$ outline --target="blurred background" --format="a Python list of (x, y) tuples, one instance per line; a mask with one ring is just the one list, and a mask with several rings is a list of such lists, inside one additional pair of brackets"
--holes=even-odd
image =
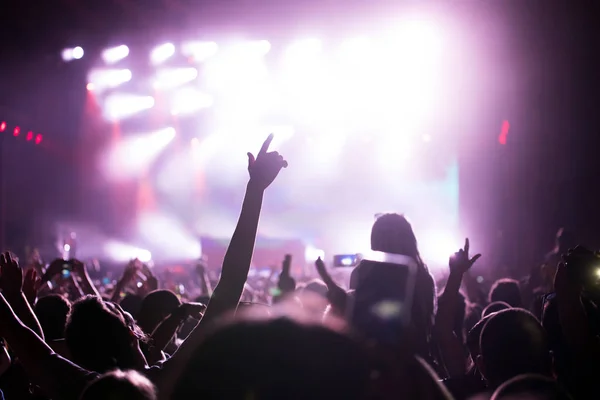
[(578, 232), (579, 242), (598, 247), (600, 193), (593, 184), (600, 169), (597, 100), (599, 89), (599, 7), (592, 2), (460, 2), (304, 1), (300, 2), (151, 0), (142, 3), (126, 0), (76, 2), (71, 0), (37, 2), (6, 0), (2, 6), (2, 45), (0, 49), (0, 245), (20, 251), (36, 246), (46, 259), (69, 251), (81, 258), (122, 262), (135, 258), (169, 264), (206, 256), (218, 266), (236, 222), (247, 178), (246, 151), (256, 152), (269, 132), (275, 134), (274, 148), (284, 154), (290, 165), (266, 196), (254, 261), (256, 267), (279, 264), (284, 251), (307, 263), (319, 256), (363, 252), (369, 248), (369, 229), (377, 212), (404, 212), (413, 222), (425, 261), (434, 271), (446, 265), (448, 257), (469, 235), (473, 248), (486, 256), (478, 266), (481, 274), (516, 272), (542, 260), (560, 226)]

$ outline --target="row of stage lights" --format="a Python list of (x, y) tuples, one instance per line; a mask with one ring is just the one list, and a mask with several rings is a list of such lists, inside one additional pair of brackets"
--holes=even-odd
[(39, 133), (36, 134), (32, 131), (27, 131), (26, 133), (22, 131), (20, 126), (16, 126), (9, 128), (9, 127), (6, 121), (0, 121), (0, 133), (7, 132), (11, 132), (12, 130), (12, 135), (17, 138), (22, 136), (25, 137), (26, 141), (32, 142), (37, 145), (41, 143), (43, 139), (43, 135)]

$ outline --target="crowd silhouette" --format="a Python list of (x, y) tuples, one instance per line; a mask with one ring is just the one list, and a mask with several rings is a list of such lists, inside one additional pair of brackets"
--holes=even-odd
[[(320, 278), (302, 282), (292, 275), (292, 258), (286, 255), (277, 276), (253, 286), (249, 274), (264, 193), (287, 163), (279, 153), (268, 151), (273, 135), (269, 136), (256, 156), (248, 152), (249, 179), (239, 219), (223, 261), (216, 286), (202, 263), (195, 269), (200, 295), (192, 299), (180, 296), (139, 260), (132, 260), (112, 287), (96, 284), (82, 261), (57, 259), (48, 265), (24, 262), (21, 268), (15, 255), (7, 251), (0, 258), (0, 335), (3, 339), (0, 355), (0, 387), (6, 399), (98, 400), (103, 399), (234, 399), (238, 400), (313, 399), (591, 399), (599, 396), (600, 368), (600, 321), (597, 307), (600, 260), (594, 252), (575, 246), (569, 232), (560, 231), (555, 249), (521, 281), (508, 277), (496, 281), (488, 291), (469, 272), (481, 255), (470, 255), (469, 240), (449, 258), (447, 278), (440, 289), (421, 257), (411, 225), (402, 214), (382, 214), (376, 220), (371, 231), (371, 253), (353, 270), (348, 290), (334, 279), (322, 259), (315, 260), (315, 269)], [(70, 273), (67, 278), (61, 273), (67, 267)]]

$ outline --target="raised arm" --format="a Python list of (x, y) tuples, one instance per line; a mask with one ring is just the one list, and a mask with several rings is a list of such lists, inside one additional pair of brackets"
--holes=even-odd
[(20, 362), (31, 381), (38, 386), (49, 396), (57, 399), (76, 400), (88, 381), (94, 378), (94, 374), (82, 369), (56, 354), (36, 333), (22, 323), (13, 311), (3, 295), (0, 295), (0, 334), (6, 341)]
[(238, 222), (224, 258), (221, 277), (212, 295), (202, 321), (209, 321), (225, 312), (236, 308), (240, 298), (248, 275), (254, 248), (264, 191), (274, 180), (282, 168), (287, 167), (287, 162), (276, 152), (268, 152), (269, 146), (273, 138), (272, 133), (263, 144), (261, 149), (256, 158), (248, 152), (248, 169), (250, 177)]
[[(76, 259), (73, 259), (68, 262), (72, 267), (73, 272), (79, 277), (79, 282), (81, 290), (84, 295), (91, 295), (95, 296), (100, 297), (100, 295), (92, 281), (87, 270), (86, 265), (82, 262)], [(77, 282), (77, 278), (73, 279)]]
[(287, 167), (287, 162), (276, 152), (268, 152), (269, 146), (273, 138), (272, 133), (263, 144), (261, 149), (256, 158), (248, 152), (248, 169), (250, 177), (247, 187), (239, 219), (223, 261), (221, 277), (212, 295), (202, 320), (174, 354), (164, 365), (165, 370), (157, 384), (162, 399), (168, 397), (174, 381), (203, 337), (203, 329), (199, 329), (208, 322), (228, 311), (235, 310), (242, 294), (250, 266), (256, 237), (264, 190), (274, 181), (281, 169)]
[(13, 258), (9, 252), (0, 256), (0, 265), (1, 273), (0, 286), (5, 297), (7, 299), (15, 313), (17, 314), (21, 321), (43, 339), (44, 337), (40, 324), (23, 292), (23, 273), (17, 261)]
[(480, 256), (480, 253), (469, 259), (469, 240), (465, 239), (465, 249), (461, 249), (451, 257), (449, 261), (450, 273), (446, 286), (438, 302), (438, 309), (435, 318), (434, 332), (436, 340), (438, 344), (445, 368), (449, 377), (455, 377), (464, 375), (466, 366), (463, 343), (459, 339), (454, 332), (453, 325), (457, 311), (458, 297), (459, 291), (464, 274), (468, 271)]

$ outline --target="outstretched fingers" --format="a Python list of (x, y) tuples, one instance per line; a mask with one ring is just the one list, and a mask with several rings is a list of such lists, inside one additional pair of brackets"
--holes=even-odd
[(274, 136), (271, 132), (263, 144), (258, 154), (258, 157), (265, 155), (267, 153)]

